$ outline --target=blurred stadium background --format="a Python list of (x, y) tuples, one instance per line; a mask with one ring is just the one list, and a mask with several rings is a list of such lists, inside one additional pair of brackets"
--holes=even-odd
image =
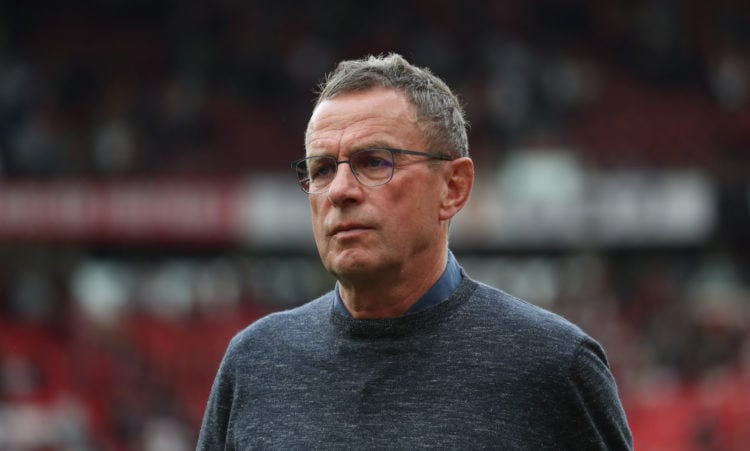
[(263, 313), (298, 305), (333, 285), (320, 266), (312, 242), (306, 198), (297, 188), (287, 163), (303, 154), (303, 131), (313, 100), (312, 87), (339, 59), (395, 51), (444, 77), (463, 97), (471, 123), (470, 148), (478, 167), (476, 192), (453, 231), (453, 249), (471, 275), (575, 320), (607, 347), (639, 450), (750, 450), (750, 334), (749, 330), (750, 184), (750, 7), (746, 1), (593, 0), (467, 1), (386, 0), (379, 2), (315, 1), (102, 0), (98, 1), (0, 3), (0, 450), (192, 450), (209, 388), (228, 339)]

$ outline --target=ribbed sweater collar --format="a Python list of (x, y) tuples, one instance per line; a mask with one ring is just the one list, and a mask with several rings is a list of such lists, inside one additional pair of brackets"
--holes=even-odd
[(477, 287), (477, 283), (462, 273), (462, 282), (449, 298), (429, 308), (395, 318), (383, 319), (356, 319), (342, 314), (334, 308), (334, 301), (332, 297), (329, 310), (330, 320), (336, 332), (342, 335), (359, 338), (382, 338), (406, 336), (431, 327), (449, 317), (462, 305), (466, 302)]

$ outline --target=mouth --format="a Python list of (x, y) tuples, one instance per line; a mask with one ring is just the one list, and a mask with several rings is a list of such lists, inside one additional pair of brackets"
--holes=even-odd
[(335, 236), (345, 236), (354, 235), (358, 233), (372, 229), (372, 228), (361, 224), (349, 223), (347, 224), (341, 224), (335, 227), (330, 231), (328, 235), (332, 237)]

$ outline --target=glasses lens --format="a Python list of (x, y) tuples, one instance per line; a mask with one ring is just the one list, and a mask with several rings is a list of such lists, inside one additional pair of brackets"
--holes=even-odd
[(375, 186), (385, 184), (392, 178), (394, 166), (393, 155), (391, 151), (383, 149), (367, 149), (353, 153), (350, 157), (350, 164), (354, 173), (362, 184), (368, 186)]
[(298, 162), (296, 166), (296, 171), (299, 182), (305, 192), (314, 193), (324, 191), (334, 178), (337, 166), (335, 158), (327, 156), (320, 156), (316, 157), (309, 157)]

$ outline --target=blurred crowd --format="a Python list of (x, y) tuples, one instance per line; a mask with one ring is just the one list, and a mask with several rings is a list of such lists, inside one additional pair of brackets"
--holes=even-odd
[[(371, 2), (321, 1), (108, 0), (99, 2), (0, 2), (0, 183), (29, 180), (189, 177), (242, 177), (288, 170), (288, 162), (303, 154), (303, 133), (317, 81), (340, 59), (394, 50), (443, 77), (463, 98), (471, 124), (470, 145), (481, 176), (499, 170), (509, 149), (563, 148), (591, 171), (698, 171), (708, 175), (716, 188), (718, 225), (707, 241), (677, 248), (651, 247), (516, 250), (506, 256), (499, 250), (458, 256), (470, 274), (571, 318), (604, 344), (623, 395), (638, 449), (748, 449), (750, 438), (750, 230), (750, 5), (740, 0), (699, 1), (491, 0), (461, 2), (411, 0)], [(0, 449), (25, 450), (82, 449), (192, 450), (208, 390), (227, 341), (239, 329), (265, 312), (298, 304), (332, 286), (313, 255), (256, 255), (252, 249), (127, 249), (101, 244), (0, 242)]]
[(338, 1), (155, 1), (110, 0), (101, 2), (46, 2), (40, 7), (20, 2), (5, 2), (0, 8), (0, 157), (3, 177), (43, 177), (185, 173), (231, 173), (280, 168), (302, 153), (302, 134), (312, 98), (312, 88), (338, 59), (395, 50), (444, 77), (464, 98), (472, 125), (472, 147), (475, 157), (492, 164), (507, 147), (542, 140), (576, 148), (591, 165), (709, 165), (730, 158), (745, 158), (741, 149), (748, 143), (748, 10), (743, 1), (624, 1), (606, 5), (591, 0), (471, 1), (459, 8), (446, 1), (429, 2), (416, 0), (355, 3)]

